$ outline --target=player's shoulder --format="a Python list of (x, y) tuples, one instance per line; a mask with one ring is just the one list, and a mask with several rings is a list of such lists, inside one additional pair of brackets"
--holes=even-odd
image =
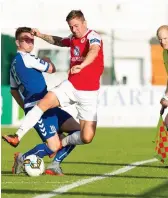
[(163, 52), (163, 59), (168, 59), (168, 50), (164, 49)]
[(73, 35), (74, 34), (71, 34), (67, 36), (69, 37), (67, 38), (71, 39)]
[(27, 62), (28, 57), (28, 53), (20, 51), (17, 51), (17, 52), (14, 58), (13, 59), (12, 64), (16, 63), (16, 65), (20, 64), (18, 65), (22, 64), (22, 60), (25, 64), (25, 60)]
[(36, 56), (29, 53), (21, 53), (22, 59), (24, 63), (25, 66), (29, 68), (30, 67), (31, 67), (37, 63), (39, 61), (37, 60), (41, 60), (40, 59), (36, 57)]
[(33, 56), (29, 53), (18, 51), (18, 53), (22, 58), (23, 60), (27, 62), (28, 61), (29, 61), (33, 58), (34, 60), (34, 56)]
[(89, 39), (95, 37), (93, 38), (97, 38), (101, 39), (101, 37), (99, 33), (94, 30), (89, 30), (89, 34), (88, 32), (87, 37)]
[(168, 65), (168, 50), (164, 49), (163, 52), (163, 60), (165, 65)]
[(66, 40), (67, 39), (71, 40), (73, 36), (73, 34), (68, 35), (67, 37), (63, 37), (62, 40)]
[(90, 45), (95, 44), (102, 46), (100, 45), (102, 45), (102, 41), (101, 37), (96, 31), (92, 30), (90, 30), (87, 36), (87, 40), (88, 40)]
[(26, 53), (19, 51), (18, 50), (14, 58), (15, 59), (17, 60), (21, 58), (19, 57), (24, 57), (24, 56)]
[(17, 54), (23, 57), (25, 57), (29, 55), (30, 54), (25, 52), (19, 51), (17, 51)]

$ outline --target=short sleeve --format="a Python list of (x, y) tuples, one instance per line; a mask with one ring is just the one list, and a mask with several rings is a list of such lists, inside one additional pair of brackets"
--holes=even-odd
[(70, 47), (71, 40), (72, 34), (67, 37), (63, 38), (62, 37), (61, 43), (62, 41), (62, 45), (66, 47)]
[(89, 40), (89, 44), (91, 45), (96, 44), (100, 46), (101, 46), (101, 40), (102, 40), (99, 34), (93, 31), (92, 31), (88, 34), (87, 39)]
[(33, 55), (27, 54), (22, 56), (24, 63), (27, 68), (33, 68), (38, 70), (42, 72), (46, 72), (47, 71), (49, 67), (49, 63), (39, 58), (37, 58)]

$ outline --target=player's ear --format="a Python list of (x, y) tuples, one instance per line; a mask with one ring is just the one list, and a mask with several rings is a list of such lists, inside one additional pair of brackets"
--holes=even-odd
[(16, 40), (15, 42), (17, 47), (21, 46), (19, 44), (19, 40)]
[(86, 28), (87, 26), (87, 21), (85, 19), (84, 24)]

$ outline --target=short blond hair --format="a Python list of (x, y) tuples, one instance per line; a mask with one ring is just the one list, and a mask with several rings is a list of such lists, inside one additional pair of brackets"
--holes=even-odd
[(157, 35), (158, 37), (158, 35), (161, 30), (167, 30), (168, 32), (168, 25), (164, 25), (160, 26), (157, 30), (156, 36)]

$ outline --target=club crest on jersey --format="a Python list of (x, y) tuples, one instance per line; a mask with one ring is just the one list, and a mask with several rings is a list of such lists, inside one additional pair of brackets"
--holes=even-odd
[(79, 56), (80, 54), (80, 50), (78, 46), (75, 46), (74, 49), (74, 54), (75, 56)]
[(85, 38), (83, 38), (82, 40), (81, 38), (81, 43), (84, 43), (85, 42)]
[(49, 133), (56, 133), (57, 131), (55, 126), (54, 125), (50, 125), (51, 132)]

